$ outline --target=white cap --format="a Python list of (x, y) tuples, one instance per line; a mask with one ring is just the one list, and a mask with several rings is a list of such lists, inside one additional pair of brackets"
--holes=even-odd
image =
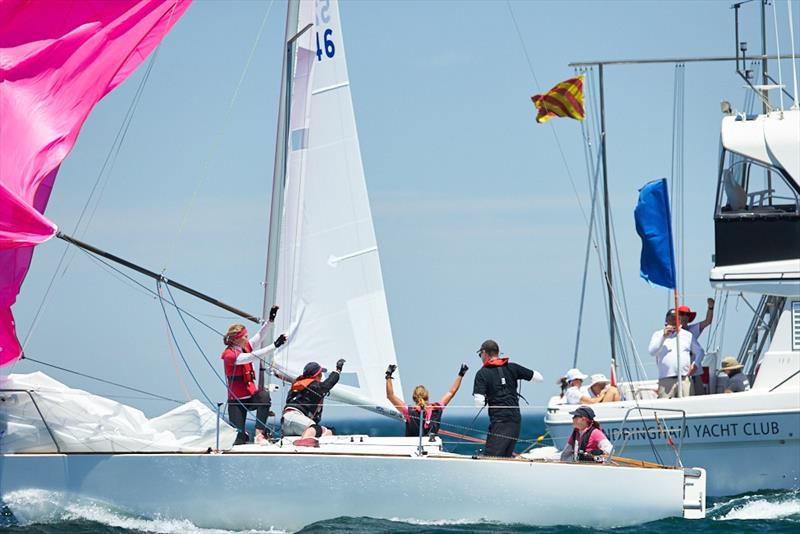
[(569, 369), (565, 375), (567, 382), (571, 382), (576, 379), (584, 380), (589, 376), (584, 374), (577, 368), (572, 368), (574, 369)]

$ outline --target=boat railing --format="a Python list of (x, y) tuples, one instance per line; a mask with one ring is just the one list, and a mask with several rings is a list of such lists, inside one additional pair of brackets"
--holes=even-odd
[[(681, 453), (686, 426), (686, 412), (682, 409), (657, 407), (659, 408), (634, 406), (627, 410), (620, 426), (620, 433), (623, 438), (623, 443), (617, 455), (622, 455), (624, 451), (631, 433), (625, 431), (629, 416), (633, 412), (638, 412), (643, 426), (643, 431), (649, 436), (650, 431), (654, 431), (658, 434), (665, 433), (668, 441), (675, 451), (676, 457), (676, 466), (682, 468)], [(663, 430), (659, 427), (661, 424), (658, 418), (658, 412), (667, 412), (676, 413), (681, 415), (681, 425), (678, 434), (679, 439), (676, 449), (672, 440), (673, 430), (665, 426)], [(648, 424), (644, 412), (652, 412), (656, 428), (651, 428)]]
[(36, 400), (32, 391), (23, 389), (0, 389), (0, 403), (10, 402), (10, 398), (5, 395), (8, 393), (15, 393), (24, 394), (28, 396), (44, 426), (58, 453), (62, 452), (61, 448), (56, 438)]

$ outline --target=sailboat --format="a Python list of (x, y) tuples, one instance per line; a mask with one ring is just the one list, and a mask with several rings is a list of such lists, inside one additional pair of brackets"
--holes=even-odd
[[(531, 455), (505, 459), (463, 455), (445, 451), (440, 437), (376, 437), (357, 435), (321, 437), (318, 447), (301, 447), (285, 436), (266, 445), (233, 445), (233, 430), (217, 417), (211, 419), (218, 430), (208, 435), (208, 412), (194, 405), (166, 415), (167, 421), (137, 421), (138, 436), (151, 439), (136, 446), (113, 425), (129, 427), (126, 410), (111, 406), (115, 416), (87, 422), (68, 409), (55, 419), (47, 408), (47, 399), (58, 405), (59, 384), (43, 384), (45, 378), (10, 375), (0, 388), (6, 434), (0, 454), (0, 498), (31, 489), (50, 491), (66, 500), (78, 498), (100, 501), (123, 511), (148, 517), (187, 519), (199, 527), (235, 529), (270, 527), (294, 530), (313, 522), (341, 516), (399, 517), (427, 520), (495, 521), (541, 525), (580, 524), (594, 527), (633, 524), (671, 517), (702, 518), (705, 514), (705, 470), (637, 463), (562, 463)], [(276, 331), (287, 331), (289, 340), (268, 363), (269, 374), (292, 379), (311, 358), (330, 368), (339, 357), (347, 360), (341, 383), (331, 393), (336, 399), (391, 417), (399, 416), (383, 397), (383, 370), (396, 360), (354, 118), (337, 0), (289, 1), (284, 54), (284, 74), (279, 116), (265, 302), (282, 304)], [(573, 489), (575, 479), (589, 486), (606, 486), (613, 480), (615, 492), (583, 502), (581, 515), (574, 514), (574, 502), (563, 497)], [(191, 440), (174, 432), (167, 446), (159, 430), (179, 419), (190, 421), (200, 437)], [(74, 427), (105, 433), (99, 446), (86, 451), (86, 441), (65, 441), (61, 436), (74, 434)], [(82, 398), (93, 406), (106, 404), (84, 392), (69, 390), (62, 394)], [(18, 428), (29, 429), (32, 439), (13, 440)]]
[[(754, 295), (760, 298), (737, 358), (752, 387), (749, 391), (724, 395), (727, 376), (719, 371), (723, 355), (708, 353), (703, 363), (707, 369), (709, 394), (669, 399), (656, 399), (657, 380), (627, 380), (620, 383), (623, 401), (593, 404), (599, 420), (622, 454), (649, 461), (676, 461), (705, 467), (709, 471), (708, 491), (711, 496), (732, 495), (763, 489), (800, 489), (800, 112), (796, 93), (792, 107), (771, 106), (764, 96), (769, 89), (784, 90), (782, 85), (753, 86), (745, 72), (739, 72), (747, 85), (765, 103), (766, 112), (759, 114), (737, 112), (724, 100), (720, 134), (721, 145), (713, 216), (715, 235), (714, 264), (709, 275), (710, 285), (719, 291)], [(551, 397), (545, 418), (547, 429), (557, 446), (563, 446), (570, 433), (570, 407), (559, 397)], [(736, 52), (737, 72), (745, 60)]]

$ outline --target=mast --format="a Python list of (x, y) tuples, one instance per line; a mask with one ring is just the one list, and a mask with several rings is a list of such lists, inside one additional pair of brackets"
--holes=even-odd
[(606, 285), (608, 294), (609, 316), (609, 325), (611, 356), (611, 362), (616, 375), (616, 354), (615, 331), (614, 297), (612, 275), (611, 237), (610, 232), (610, 216), (609, 212), (610, 208), (608, 188), (606, 128), (605, 123), (604, 100), (604, 73), (603, 64), (598, 65), (599, 79), (600, 112), (601, 128), (601, 144), (603, 179), (605, 236), (606, 246)]
[[(263, 317), (267, 320), (270, 308), (274, 303), (276, 292), (277, 272), (282, 218), (287, 165), (286, 155), (290, 130), (291, 91), (293, 68), (293, 45), (297, 35), (294, 35), (298, 22), (300, 0), (288, 0), (285, 34), (286, 45), (283, 63), (278, 112), (270, 217), (268, 237), (267, 260), (264, 288)], [(265, 367), (262, 361), (259, 366), (259, 387), (264, 387)], [(270, 327), (267, 339), (271, 339), (274, 333)]]

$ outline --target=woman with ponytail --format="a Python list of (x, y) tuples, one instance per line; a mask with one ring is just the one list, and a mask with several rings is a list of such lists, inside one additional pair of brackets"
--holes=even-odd
[(413, 406), (407, 406), (393, 391), (392, 375), (398, 366), (390, 364), (385, 374), (386, 382), (386, 392), (387, 398), (403, 416), (405, 421), (405, 436), (419, 436), (421, 414), (424, 414), (422, 431), (422, 435), (435, 434), (439, 431), (442, 413), (444, 408), (452, 399), (460, 387), (462, 380), (468, 369), (467, 364), (462, 364), (457, 376), (450, 389), (438, 402), (430, 403), (428, 390), (425, 386), (419, 385), (414, 388), (412, 395)]
[(258, 389), (253, 363), (258, 359), (264, 361), (265, 357), (287, 341), (286, 335), (282, 334), (271, 344), (257, 350), (252, 349), (262, 343), (267, 330), (274, 322), (279, 306), (273, 306), (270, 311), (269, 319), (252, 338), (248, 338), (248, 332), (244, 325), (238, 324), (231, 325), (223, 338), (226, 348), (221, 356), (224, 364), (228, 393), (228, 410), (230, 423), (239, 431), (234, 445), (246, 443), (249, 438), (245, 431), (247, 411), (256, 411), (256, 427), (255, 444), (267, 443), (266, 421), (270, 412), (271, 400), (269, 392), (262, 388)]
[(613, 446), (601, 429), (595, 418), (595, 414), (591, 407), (581, 406), (572, 412), (574, 429), (561, 455), (561, 461), (593, 461), (602, 463), (612, 452)]

